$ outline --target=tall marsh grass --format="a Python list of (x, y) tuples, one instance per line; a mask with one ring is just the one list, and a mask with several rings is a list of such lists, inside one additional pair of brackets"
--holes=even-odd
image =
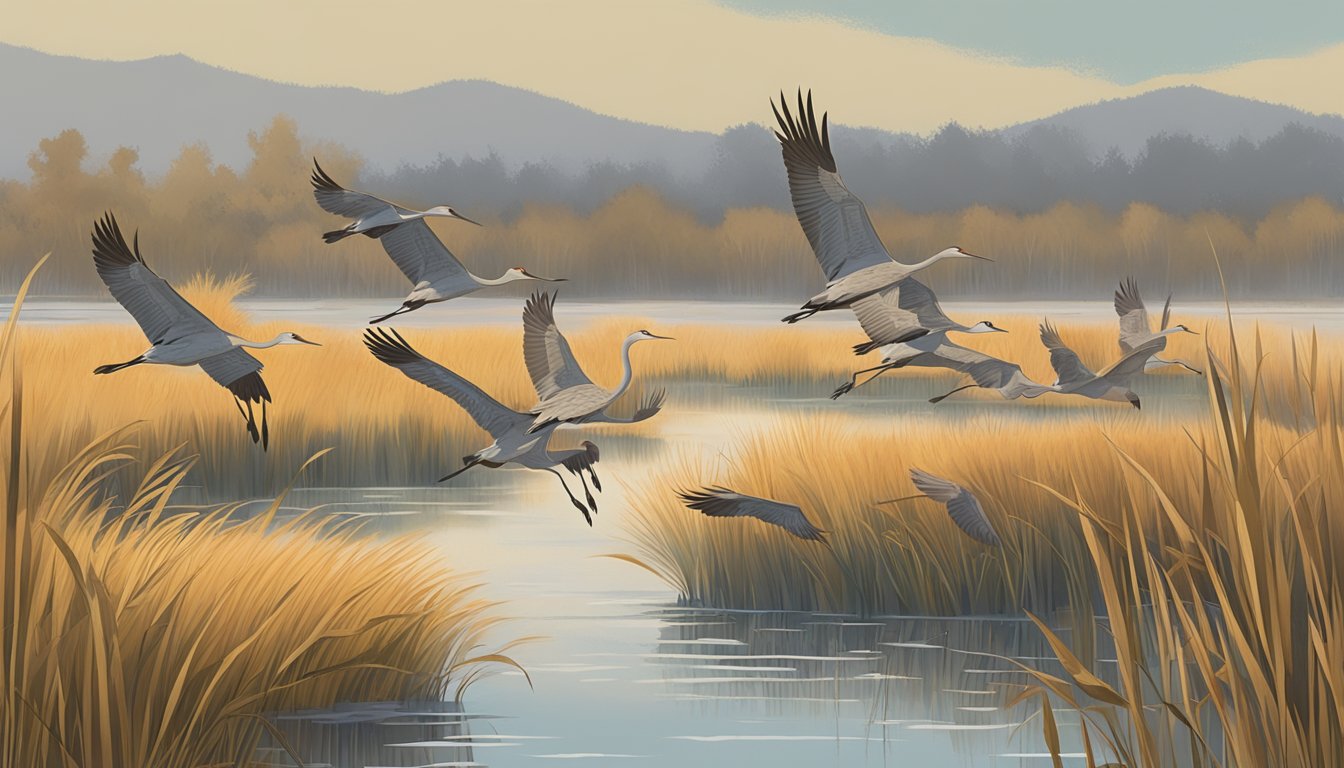
[(374, 539), (310, 516), (278, 521), (278, 500), (262, 514), (240, 521), (234, 505), (184, 512), (169, 503), (195, 461), (179, 452), (164, 454), (139, 474), (138, 484), (117, 496), (106, 494), (106, 477), (136, 454), (128, 429), (114, 429), (63, 456), (29, 450), (51, 427), (43, 403), (51, 394), (30, 387), (44, 364), (23, 358), (14, 342), (25, 283), (0, 341), (0, 378), (9, 393), (0, 409), (4, 422), (4, 512), (0, 646), (0, 764), (10, 766), (151, 766), (252, 765), (256, 746), (267, 732), (291, 749), (264, 716), (279, 710), (326, 707), (341, 702), (452, 696), (507, 656), (482, 650), (486, 634), (499, 620), (491, 603), (474, 596), (474, 582), (446, 568), (432, 548), (411, 538)]
[[(1089, 768), (1106, 752), (1133, 766), (1323, 766), (1344, 764), (1344, 558), (1344, 413), (1340, 396), (1344, 373), (1338, 366), (1318, 370), (1313, 359), (1300, 375), (1313, 396), (1299, 426), (1282, 434), (1266, 433), (1263, 372), (1281, 361), (1255, 338), (1252, 350), (1234, 344), (1226, 358), (1207, 350), (1212, 428), (1207, 439), (1182, 451), (1180, 459), (1201, 482), (1196, 496), (1173, 492), (1154, 461), (1121, 452), (1131, 484), (1157, 495), (1156, 505), (1120, 505), (1072, 484), (1055, 485), (1054, 496), (1074, 513), (1086, 543), (1086, 563), (1094, 572), (1119, 665), (1114, 687), (1103, 681), (1062, 642), (1044, 629), (1075, 686), (1037, 672), (1038, 687), (1023, 695), (1038, 695), (1048, 712), (1050, 693), (1085, 713), (1084, 732)], [(1050, 738), (1049, 717), (1042, 721)]]
[[(1230, 324), (1203, 340), (1208, 408), (1191, 420), (1158, 419), (1122, 410), (1093, 421), (1033, 421), (982, 416), (951, 423), (906, 418), (883, 427), (833, 417), (797, 419), (750, 437), (720, 459), (689, 458), (651, 475), (633, 494), (628, 533), (636, 551), (624, 557), (658, 574), (690, 602), (722, 607), (844, 611), (869, 614), (1073, 613), (1069, 642), (1038, 620), (1069, 679), (1030, 668), (1036, 683), (1013, 700), (1035, 698), (1056, 766), (1063, 758), (1053, 707), (1064, 704), (1083, 713), (1081, 743), (1089, 768), (1113, 760), (1127, 766), (1319, 766), (1344, 764), (1344, 543), (1344, 371), (1335, 348), (1323, 349), (1315, 336), (1273, 341), (1259, 332), (1239, 335)], [(675, 490), (710, 483), (800, 504), (829, 536), (828, 545), (800, 541), (755, 521), (706, 519), (680, 505)], [(963, 537), (940, 506), (922, 499), (877, 503), (913, 493), (905, 472), (912, 465), (955, 480), (977, 494), (1005, 543), (999, 551)], [(1093, 670), (1097, 632), (1107, 632), (1119, 665)]]
[[(458, 463), (459, 457), (490, 442), (488, 436), (448, 399), (402, 378), (367, 354), (357, 330), (252, 321), (232, 301), (249, 284), (245, 277), (204, 277), (185, 284), (183, 293), (228, 330), (261, 340), (288, 329), (321, 343), (323, 347), (284, 347), (256, 352), (272, 393), (270, 454), (263, 454), (250, 442), (227, 393), (196, 368), (142, 366), (102, 377), (90, 374), (95, 365), (129, 358), (148, 346), (133, 324), (20, 328), (18, 339), (24, 358), (30, 361), (29, 387), (44, 394), (30, 405), (45, 431), (26, 448), (49, 467), (107, 430), (131, 421), (143, 421), (139, 437), (146, 457), (161, 455), (182, 443), (210, 447), (197, 467), (204, 498), (227, 499), (275, 493), (310, 455), (329, 446), (336, 450), (308, 472), (307, 481), (320, 486), (427, 485)], [(636, 385), (616, 409), (633, 408), (646, 388), (666, 386), (671, 394), (664, 416), (638, 425), (596, 430), (598, 443), (603, 435), (653, 435), (689, 401), (683, 383), (725, 384), (714, 393), (732, 395), (731, 387), (769, 387), (821, 399), (857, 369), (876, 364), (877, 354), (856, 358), (849, 349), (864, 338), (856, 324), (766, 328), (721, 328), (691, 323), (662, 326), (640, 317), (612, 318), (565, 328), (580, 362), (597, 383), (612, 386), (621, 376), (617, 352), (622, 338), (634, 328), (651, 327), (678, 340), (635, 348)], [(408, 338), (427, 355), (463, 374), (505, 404), (524, 410), (536, 401), (522, 358), (520, 326), (407, 330)], [(972, 336), (963, 343), (1022, 364), (1027, 374), (1044, 381), (1054, 380), (1045, 352), (1036, 337), (1037, 316), (992, 317), (1011, 333)], [(1063, 336), (1092, 366), (1100, 368), (1118, 357), (1113, 323), (1061, 324)], [(913, 379), (927, 381), (928, 397), (952, 387), (957, 375), (928, 369), (894, 371), (846, 398), (887, 397)], [(1166, 354), (1198, 361), (1201, 337), (1178, 334)], [(1288, 397), (1287, 376), (1274, 375), (1265, 383), (1274, 399)], [(1288, 347), (1288, 332), (1275, 329), (1265, 337), (1279, 348)], [(1322, 345), (1322, 360), (1339, 359), (1337, 345)], [(119, 473), (114, 482), (133, 486), (135, 477)], [(957, 398), (994, 398), (994, 394), (967, 392)], [(1050, 397), (1053, 405), (1083, 402)], [(1226, 345), (1215, 329), (1214, 345)], [(1043, 402), (1015, 404), (1030, 409)], [(469, 473), (458, 482), (475, 482)]]
[[(1096, 409), (1097, 418), (1052, 420), (989, 412), (951, 421), (910, 414), (880, 425), (843, 415), (797, 417), (750, 436), (719, 458), (687, 457), (651, 474), (634, 495), (630, 532), (639, 557), (690, 601), (716, 606), (893, 613), (949, 614), (1055, 610), (1089, 597), (1095, 589), (1082, 528), (1065, 503), (1039, 486), (1066, 488), (1089, 499), (1106, 499), (1098, 514), (1115, 525), (1132, 509), (1139, 524), (1156, 531), (1163, 522), (1158, 491), (1135, 477), (1130, 460), (1143, 464), (1176, 508), (1197, 510), (1228, 500), (1235, 487), (1210, 481), (1199, 449), (1218, 440), (1219, 414), (1163, 419), (1127, 409)], [(1299, 340), (1283, 375), (1273, 401), (1262, 384), (1255, 416), (1259, 471), (1304, 485), (1320, 472), (1295, 452), (1279, 459), (1306, 434), (1317, 434), (1338, 422), (1325, 380), (1309, 341)], [(782, 532), (740, 521), (707, 520), (681, 506), (673, 491), (707, 483), (726, 485), (740, 491), (800, 503), (830, 535), (830, 547), (795, 541)], [(883, 506), (877, 501), (911, 495), (907, 471), (915, 466), (972, 488), (1006, 541), (1001, 553), (962, 537), (942, 508), (924, 499)], [(1322, 378), (1293, 388), (1287, 380), (1312, 369)]]

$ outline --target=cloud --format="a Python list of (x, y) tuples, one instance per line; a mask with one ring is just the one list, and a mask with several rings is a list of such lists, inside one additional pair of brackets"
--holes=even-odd
[(1344, 111), (1344, 91), (1321, 84), (1320, 71), (1343, 71), (1344, 45), (1304, 58), (1254, 62), (1199, 76), (1169, 76), (1127, 87), (1063, 68), (1022, 66), (965, 52), (928, 40), (893, 36), (824, 18), (755, 16), (703, 1), (633, 3), (614, 0), (574, 0), (570, 2), (448, 3), (437, 0), (400, 0), (377, 4), (344, 0), (235, 0), (229, 3), (183, 3), (172, 0), (129, 0), (115, 4), (82, 0), (24, 4), (7, 12), (5, 41), (48, 51), (94, 58), (129, 59), (180, 52), (211, 65), (288, 82), (401, 92), (451, 79), (486, 79), (551, 95), (603, 113), (678, 128), (717, 131), (734, 124), (768, 121), (768, 96), (800, 87), (815, 89), (822, 105), (845, 123), (927, 133), (952, 119), (970, 126), (995, 127), (1044, 116), (1082, 103), (1131, 95), (1158, 85), (1190, 83), (1320, 111)]

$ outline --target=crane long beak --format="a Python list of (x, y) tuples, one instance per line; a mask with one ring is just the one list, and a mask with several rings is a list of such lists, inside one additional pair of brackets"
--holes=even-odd
[(524, 275), (532, 279), (549, 282), (566, 282), (568, 278), (548, 278), (537, 276), (525, 270), (521, 270)]
[(662, 336), (655, 334), (650, 333), (649, 336), (656, 339), (669, 340), (675, 340), (675, 337)]
[(895, 503), (908, 500), (927, 498), (923, 493), (914, 495), (878, 501), (875, 503), (880, 504), (884, 504)]
[(322, 346), (321, 344), (301, 337), (294, 333), (293, 335), (294, 340), (306, 344), (316, 346)]
[(964, 251), (961, 251), (964, 255), (981, 260), (987, 261), (992, 263), (994, 260), (990, 258)]
[(1192, 334), (1196, 335), (1200, 335), (1199, 333), (1191, 329), (1187, 328), (1186, 327), (1186, 332)]
[(483, 226), (478, 222), (460, 214), (461, 213), (454, 212), (453, 217), (469, 223), (473, 224), (477, 226)]

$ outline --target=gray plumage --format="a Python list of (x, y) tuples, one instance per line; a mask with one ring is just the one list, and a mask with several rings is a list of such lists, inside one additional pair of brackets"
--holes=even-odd
[(1134, 376), (1142, 372), (1148, 359), (1165, 343), (1165, 339), (1159, 337), (1131, 350), (1115, 362), (1095, 374), (1081, 362), (1075, 352), (1065, 345), (1055, 328), (1046, 319), (1040, 326), (1040, 337), (1043, 344), (1051, 353), (1051, 363), (1057, 374), (1056, 389), (1063, 394), (1073, 394), (1094, 399), (1129, 403), (1136, 408), (1141, 408), (1140, 398), (1131, 390), (1131, 381)]
[(1197, 374), (1203, 373), (1189, 364), (1178, 359), (1164, 359), (1158, 356), (1167, 346), (1166, 336), (1179, 332), (1194, 332), (1183, 325), (1170, 327), (1170, 294), (1166, 297), (1159, 327), (1155, 332), (1152, 327), (1150, 317), (1134, 279), (1130, 277), (1121, 282), (1114, 295), (1114, 307), (1119, 320), (1119, 333), (1118, 342), (1122, 351), (1127, 353), (1154, 340), (1161, 340), (1153, 355), (1145, 362), (1144, 370), (1149, 371), (1168, 366), (1179, 365)]
[(426, 219), (436, 217), (451, 218), (477, 224), (448, 206), (438, 206), (422, 211), (400, 206), (373, 195), (344, 188), (325, 173), (315, 159), (311, 180), (316, 201), (327, 212), (354, 220), (346, 228), (323, 234), (324, 242), (333, 243), (350, 236), (359, 234), (378, 239), (391, 259), (413, 286), (400, 308), (370, 321), (376, 323), (432, 303), (438, 303), (469, 294), (485, 287), (521, 280), (563, 281), (537, 277), (521, 267), (511, 267), (498, 279), (482, 278), (471, 273), (430, 229)]
[[(133, 247), (128, 245), (113, 214), (109, 213), (95, 223), (92, 239), (94, 267), (113, 296), (135, 320), (151, 344), (150, 349), (127, 362), (98, 366), (93, 373), (108, 374), (140, 364), (160, 364), (180, 366), (198, 365), (215, 381), (233, 394), (252, 440), (268, 448), (269, 434), (265, 405), (273, 399), (260, 373), (262, 363), (246, 352), (243, 347), (266, 348), (280, 344), (295, 343), (313, 344), (292, 333), (281, 333), (269, 342), (251, 342), (221, 329), (187, 301), (147, 266), (140, 252), (136, 233)], [(252, 404), (260, 404), (262, 413), (259, 430)]]
[(966, 326), (948, 317), (929, 288), (915, 278), (908, 278), (895, 285), (855, 302), (852, 309), (871, 341), (854, 346), (855, 354), (863, 355), (875, 348), (881, 348), (883, 358), (879, 365), (852, 373), (849, 382), (837, 388), (830, 396), (835, 399), (859, 386), (858, 377), (864, 373), (874, 373), (865, 384), (889, 370), (909, 366), (947, 368), (968, 373), (977, 372), (981, 379), (994, 380), (993, 388), (1006, 387), (1016, 379), (1017, 390), (1004, 393), (1004, 397), (1014, 397), (1031, 390), (1035, 383), (1023, 376), (1017, 367), (950, 342), (947, 337), (948, 332), (976, 333), (1005, 332), (988, 321), (981, 321), (972, 326)]
[(1001, 540), (975, 496), (962, 486), (913, 467), (910, 471), (911, 480), (921, 494), (944, 505), (953, 523), (972, 539), (990, 546), (1001, 547)]
[(784, 318), (784, 322), (796, 322), (817, 312), (847, 307), (857, 300), (888, 287), (945, 258), (976, 257), (956, 247), (947, 249), (920, 263), (904, 264), (894, 261), (876, 233), (862, 201), (847, 189), (838, 172), (829, 139), (826, 113), (818, 126), (809, 92), (805, 103), (800, 89), (797, 100), (797, 117), (792, 113), (782, 93), (779, 106), (771, 103), (778, 125), (776, 135), (780, 143), (794, 209), (800, 224), (828, 281), (826, 290), (806, 302), (798, 312)]
[(553, 423), (581, 423), (590, 420), (622, 395), (630, 386), (633, 374), (630, 359), (630, 348), (639, 341), (665, 338), (644, 330), (634, 331), (623, 341), (621, 352), (623, 375), (616, 389), (608, 390), (593, 383), (578, 364), (567, 340), (560, 331), (554, 317), (554, 295), (538, 291), (526, 302), (523, 313), (525, 362), (538, 396), (538, 401), (530, 411), (534, 418), (530, 429), (534, 431)]
[[(958, 387), (943, 395), (930, 399), (934, 404), (959, 391), (974, 387), (994, 389), (1005, 399), (1034, 398), (1046, 393), (1058, 391), (1056, 387), (1039, 384), (1026, 376), (1018, 365), (965, 347), (947, 340), (945, 333), (940, 335), (917, 338), (909, 342), (884, 348), (884, 356), (881, 365), (854, 372), (849, 381), (836, 389), (830, 396), (834, 399), (870, 382), (887, 371), (908, 367), (943, 368), (967, 374), (974, 383)], [(860, 384), (857, 378), (864, 373), (875, 373)]]
[[(409, 378), (454, 400), (494, 440), (490, 445), (463, 458), (463, 467), (441, 479), (446, 480), (476, 465), (496, 468), (509, 464), (553, 473), (559, 478), (569, 499), (592, 525), (590, 512), (596, 512), (596, 504), (583, 473), (587, 472), (597, 490), (602, 490), (593, 466), (599, 459), (598, 446), (586, 441), (578, 449), (550, 450), (549, 443), (558, 423), (536, 431), (529, 431), (532, 421), (532, 414), (514, 410), (500, 403), (464, 377), (420, 354), (396, 330), (366, 329), (363, 341), (377, 360), (397, 369)], [(608, 423), (632, 423), (649, 418), (660, 410), (665, 393), (659, 391), (645, 398), (632, 418), (613, 418), (604, 412), (595, 415), (592, 421)], [(563, 466), (580, 479), (586, 495), (587, 507), (572, 494), (555, 466)]]
[(1056, 385), (1069, 386), (1095, 379), (1097, 375), (1082, 363), (1078, 355), (1070, 348), (1065, 345), (1054, 326), (1047, 320), (1041, 324), (1039, 330), (1041, 343), (1049, 350), (1051, 365), (1057, 374)]
[(739, 493), (726, 488), (712, 486), (693, 491), (679, 491), (678, 495), (688, 508), (699, 511), (709, 517), (751, 517), (780, 528), (800, 539), (814, 541), (824, 541), (824, 532), (812, 524), (798, 506)]
[(906, 342), (923, 335), (956, 330), (965, 330), (969, 328), (954, 321), (943, 311), (934, 293), (918, 280), (912, 277), (872, 295), (856, 301), (851, 308), (870, 341), (854, 346), (855, 353), (861, 355), (887, 345)]

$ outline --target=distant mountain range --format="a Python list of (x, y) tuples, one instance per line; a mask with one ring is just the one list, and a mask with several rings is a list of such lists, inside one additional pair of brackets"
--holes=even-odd
[[(718, 135), (650, 125), (598, 114), (559, 99), (485, 81), (455, 81), (400, 94), (384, 94), (339, 87), (317, 88), (279, 83), (208, 66), (179, 55), (127, 62), (93, 61), (0, 44), (0, 71), (24, 74), (0, 79), (0, 102), (6, 106), (0, 125), (0, 177), (28, 178), (27, 158), (41, 139), (75, 127), (84, 134), (96, 163), (122, 144), (139, 150), (141, 168), (152, 175), (164, 171), (186, 143), (205, 143), (217, 162), (240, 168), (250, 159), (247, 132), (262, 129), (279, 113), (295, 118), (305, 138), (335, 141), (358, 152), (373, 166), (389, 172), (404, 164), (423, 165), (439, 158), (497, 154), (512, 166), (543, 160), (564, 171), (578, 171), (597, 161), (658, 164), (678, 176), (699, 177), (714, 161)], [(1133, 158), (1151, 135), (1187, 133), (1220, 146), (1240, 137), (1259, 142), (1293, 122), (1344, 138), (1344, 116), (1310, 114), (1294, 109), (1191, 87), (1161, 89), (1130, 98), (1077, 107), (1050, 117), (1002, 129), (1011, 138), (1042, 124), (1071, 128), (1098, 157), (1112, 147)], [(910, 140), (899, 134), (867, 129), (852, 134), (879, 144)]]
[(1185, 86), (1151, 91), (1137, 96), (1076, 107), (1040, 120), (1023, 123), (1002, 130), (1007, 137), (1015, 137), (1041, 124), (1071, 129), (1083, 138), (1094, 153), (1104, 153), (1113, 146), (1130, 159), (1142, 151), (1148, 138), (1161, 134), (1188, 134), (1221, 147), (1241, 137), (1257, 143), (1277, 133), (1286, 125), (1293, 122), (1344, 139), (1344, 117), (1337, 115), (1316, 115), (1290, 107), (1227, 95), (1199, 87)]
[(72, 127), (82, 131), (94, 155), (108, 155), (119, 145), (137, 148), (141, 167), (152, 174), (164, 171), (186, 143), (204, 142), (216, 161), (238, 168), (251, 159), (247, 133), (265, 128), (278, 113), (295, 118), (303, 137), (335, 141), (360, 153), (369, 163), (389, 171), (404, 163), (423, 164), (443, 155), (483, 157), (494, 151), (512, 163), (545, 160), (568, 171), (602, 160), (631, 163), (659, 160), (672, 168), (705, 165), (716, 136), (649, 125), (594, 113), (570, 103), (523, 90), (483, 81), (455, 81), (401, 94), (385, 94), (349, 88), (317, 88), (285, 84), (211, 67), (181, 55), (126, 62), (96, 61), (61, 56), (0, 44), (0, 72), (24, 74), (0, 78), (0, 102), (6, 106), (0, 123), (0, 177), (28, 177), (27, 158), (40, 140)]

